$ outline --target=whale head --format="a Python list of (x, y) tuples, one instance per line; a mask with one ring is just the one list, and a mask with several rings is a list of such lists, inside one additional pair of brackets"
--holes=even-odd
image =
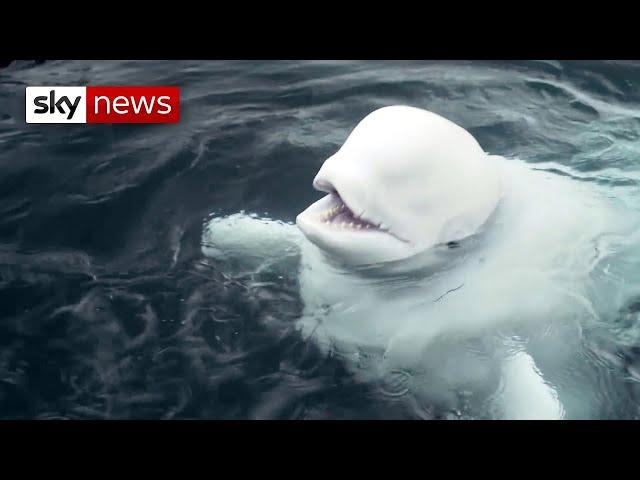
[(384, 263), (412, 257), (437, 245), (460, 240), (473, 234), (485, 223), (498, 204), (502, 190), (498, 167), (469, 132), (449, 120), (426, 110), (405, 106), (388, 106), (370, 113), (356, 126), (340, 149), (325, 161), (313, 181), (313, 188), (328, 193), (297, 216), (296, 223), (308, 239), (327, 254), (347, 264), (359, 265)]

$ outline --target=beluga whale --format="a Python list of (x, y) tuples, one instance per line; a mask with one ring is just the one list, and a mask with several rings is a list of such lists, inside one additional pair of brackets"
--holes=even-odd
[(329, 354), (339, 356), (355, 377), (378, 387), (381, 397), (408, 403), (417, 417), (430, 417), (426, 412), (440, 411), (457, 418), (524, 419), (573, 419), (571, 411), (581, 400), (567, 395), (566, 403), (555, 376), (576, 354), (581, 329), (599, 315), (589, 298), (593, 273), (607, 252), (603, 232), (624, 232), (625, 224), (614, 205), (598, 190), (559, 171), (556, 165), (532, 165), (520, 160), (487, 153), (469, 131), (438, 114), (416, 107), (398, 105), (376, 109), (359, 122), (339, 149), (325, 160), (311, 184), (323, 196), (299, 213), (294, 224), (244, 213), (210, 219), (203, 233), (203, 253), (210, 257), (244, 262), (245, 269), (264, 270), (295, 257), (303, 311), (296, 325), (302, 337)]
[(387, 262), (412, 256), (439, 244), (460, 240), (473, 234), (484, 224), (495, 209), (502, 194), (500, 174), (494, 161), (487, 157), (478, 143), (466, 130), (438, 115), (421, 109), (401, 106), (382, 108), (369, 115), (358, 125), (338, 152), (327, 159), (313, 181), (314, 188), (329, 193), (297, 216), (297, 224), (311, 242), (327, 252), (349, 263)]

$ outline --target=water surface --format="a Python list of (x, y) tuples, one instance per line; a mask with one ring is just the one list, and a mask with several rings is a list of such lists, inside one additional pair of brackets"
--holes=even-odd
[[(210, 217), (245, 211), (289, 221), (320, 195), (310, 184), (323, 160), (338, 149), (356, 123), (376, 107), (401, 103), (433, 110), (467, 128), (488, 152), (540, 164), (553, 161), (565, 167), (562, 173), (604, 187), (638, 213), (640, 169), (640, 64), (632, 62), (519, 62), (281, 61), (52, 61), (43, 63), (17, 62), (0, 71), (0, 418), (425, 418), (424, 414), (381, 393), (380, 386), (357, 381), (337, 358), (327, 357), (300, 337), (293, 326), (302, 309), (294, 270), (266, 272), (260, 282), (210, 260), (201, 253), (202, 227)], [(181, 121), (178, 125), (37, 125), (24, 123), (24, 87), (31, 85), (175, 84), (182, 88)], [(627, 280), (625, 308), (608, 332), (593, 332), (593, 347), (584, 358), (593, 384), (603, 396), (597, 418), (637, 418), (640, 371), (640, 289), (635, 286), (635, 262), (615, 270)], [(431, 418), (449, 418), (450, 412), (432, 411)]]

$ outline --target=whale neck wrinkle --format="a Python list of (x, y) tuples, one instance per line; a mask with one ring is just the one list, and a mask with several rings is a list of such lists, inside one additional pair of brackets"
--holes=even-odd
[(309, 275), (308, 283), (318, 285), (319, 289), (324, 291), (337, 302), (359, 302), (361, 298), (376, 295), (386, 299), (389, 295), (396, 298), (405, 296), (415, 297), (416, 291), (424, 291), (425, 286), (448, 272), (456, 269), (482, 246), (483, 232), (466, 238), (451, 245), (440, 244), (413, 256), (395, 261), (356, 265), (342, 262), (307, 240), (305, 244), (305, 257), (310, 267), (307, 271)]

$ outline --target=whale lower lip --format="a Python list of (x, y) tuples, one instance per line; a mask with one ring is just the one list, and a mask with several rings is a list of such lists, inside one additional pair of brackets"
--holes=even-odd
[(409, 244), (409, 242), (397, 236), (384, 225), (366, 219), (361, 215), (356, 214), (342, 198), (336, 190), (333, 190), (324, 197), (311, 205), (297, 217), (297, 224), (309, 238), (330, 237), (335, 237), (348, 234), (368, 237), (372, 235), (378, 238), (382, 236), (387, 237), (394, 241)]
[(410, 256), (414, 251), (413, 245), (399, 239), (389, 232), (382, 229), (378, 226), (357, 216), (341, 199), (337, 193), (330, 193), (311, 205), (297, 216), (296, 221), (299, 228), (312, 243), (327, 253), (348, 263), (357, 264), (369, 264), (381, 261), (390, 261)]

